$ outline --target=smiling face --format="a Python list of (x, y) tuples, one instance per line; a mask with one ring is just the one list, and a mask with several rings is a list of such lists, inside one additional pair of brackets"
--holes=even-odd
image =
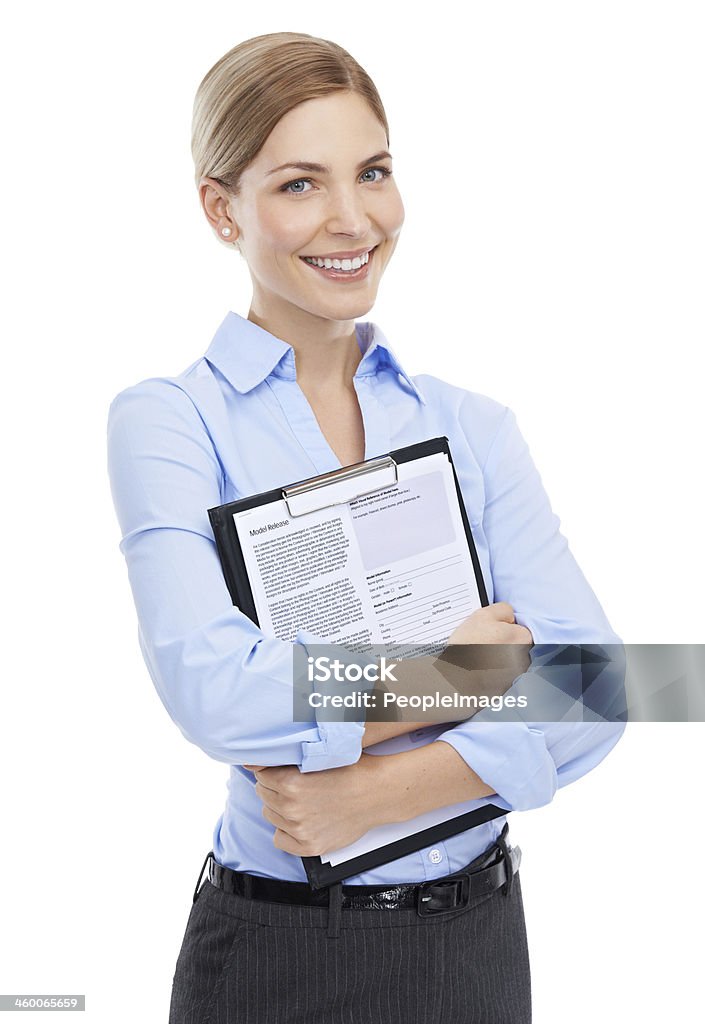
[(352, 320), (367, 313), (374, 303), (381, 277), (396, 245), (404, 218), (404, 208), (392, 175), (385, 130), (363, 98), (355, 92), (344, 91), (307, 101), (294, 108), (278, 122), (254, 161), (242, 173), (238, 197), (230, 197), (229, 212), (240, 249), (248, 264), (253, 283), (253, 308), (278, 318), (283, 316), (300, 323), (302, 314), (337, 321)]

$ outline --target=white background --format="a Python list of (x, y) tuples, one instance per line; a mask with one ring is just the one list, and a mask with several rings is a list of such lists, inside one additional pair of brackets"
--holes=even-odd
[[(105, 424), (109, 402), (119, 390), (148, 376), (176, 374), (201, 355), (228, 309), (247, 315), (250, 283), (242, 260), (214, 240), (198, 205), (189, 150), (191, 104), (199, 80), (222, 54), (247, 36), (278, 30), (304, 31), (339, 41), (373, 75), (388, 112), (396, 177), (406, 205), (406, 227), (370, 318), (380, 325), (410, 373), (430, 372), (513, 407), (572, 549), (620, 636), (631, 643), (694, 643), (702, 640), (701, 478), (704, 194), (702, 8), (698, 3), (612, 0), (449, 4), (446, 0), (419, 8), (340, 4), (129, 3), (110, 6), (82, 3), (14, 5), (2, 31), (4, 286), (4, 370), (2, 376), (4, 630), (1, 715), (0, 992), (86, 993), (91, 1022), (166, 1021), (171, 981), (196, 878), (225, 798), (226, 768), (187, 743), (160, 704), (138, 650), (136, 624), (105, 468)], [(539, 1024), (700, 1019), (701, 993), (703, 725), (634, 725), (604, 763), (539, 810), (511, 816), (510, 829), (525, 851), (522, 875), (532, 959), (535, 1019)]]

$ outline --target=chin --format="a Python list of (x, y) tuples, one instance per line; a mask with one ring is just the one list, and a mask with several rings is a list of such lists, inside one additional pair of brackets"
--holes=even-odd
[(374, 303), (369, 303), (359, 304), (353, 307), (349, 305), (344, 308), (324, 311), (320, 315), (324, 318), (333, 321), (351, 321), (365, 317), (372, 307)]
[(376, 292), (372, 294), (368, 293), (364, 295), (343, 297), (339, 301), (331, 300), (325, 303), (312, 303), (311, 309), (321, 316), (333, 320), (350, 320), (365, 316), (372, 308), (376, 300)]

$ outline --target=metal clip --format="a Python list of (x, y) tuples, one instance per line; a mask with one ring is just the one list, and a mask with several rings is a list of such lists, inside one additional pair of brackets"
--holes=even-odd
[[(344, 504), (371, 493), (396, 486), (398, 482), (398, 471), (397, 464), (391, 456), (384, 456), (327, 473), (292, 485), (282, 489), (282, 497), (286, 503), (289, 514), (292, 518), (340, 504)], [(336, 499), (325, 504), (316, 504), (313, 500), (296, 501), (307, 496), (341, 484), (351, 484), (347, 487), (342, 486)], [(372, 487), (361, 491), (354, 486), (355, 481), (372, 474), (380, 474), (383, 479)]]

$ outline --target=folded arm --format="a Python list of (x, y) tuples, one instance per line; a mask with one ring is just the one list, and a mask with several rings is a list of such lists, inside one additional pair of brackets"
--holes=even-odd
[[(595, 595), (569, 549), (513, 413), (506, 408), (482, 469), (486, 496), (482, 525), (490, 553), (494, 601), (506, 601), (514, 608), (517, 623), (526, 626), (533, 636), (532, 667), (515, 681), (510, 693), (527, 695), (528, 709), (499, 717), (487, 709), (447, 731), (438, 740), (453, 746), (462, 759), (496, 792), (490, 801), (509, 810), (523, 810), (550, 803), (557, 789), (583, 775), (597, 765), (615, 745), (624, 731), (624, 662), (621, 641), (613, 631)], [(580, 645), (591, 645), (594, 661), (584, 664)], [(463, 428), (469, 433), (472, 425), (468, 419)], [(572, 720), (585, 716), (593, 721)], [(597, 672), (594, 659), (602, 662)]]
[(108, 468), (113, 500), (122, 531), (120, 549), (125, 557), (138, 620), (140, 648), (163, 705), (186, 738), (216, 760), (228, 763), (295, 764), (308, 771), (350, 764), (359, 760), (365, 727), (363, 722), (327, 722), (297, 723), (293, 721), (292, 668), (293, 644), (264, 636), (260, 629), (231, 603), (206, 510), (222, 503), (223, 474), (218, 455), (199, 413), (186, 391), (167, 379), (151, 379), (122, 391), (110, 405), (107, 430)]

